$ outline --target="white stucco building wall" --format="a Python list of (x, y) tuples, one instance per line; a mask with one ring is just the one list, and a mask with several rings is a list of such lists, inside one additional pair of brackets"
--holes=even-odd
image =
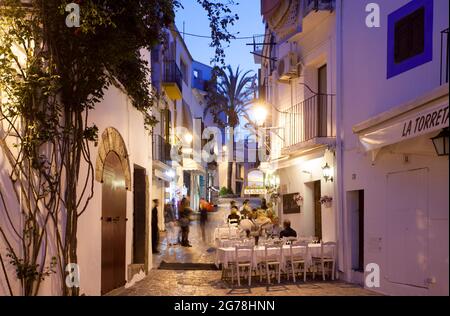
[[(310, 237), (319, 237), (323, 242), (333, 241), (340, 242), (337, 232), (336, 214), (338, 210), (335, 202), (328, 208), (318, 202), (319, 197), (326, 195), (336, 199), (336, 182), (324, 181), (322, 168), (327, 164), (334, 170), (336, 163), (334, 152), (336, 128), (335, 122), (336, 106), (335, 98), (336, 90), (336, 14), (327, 10), (311, 11), (307, 13), (303, 8), (305, 3), (301, 2), (298, 16), (302, 28), (290, 34), (287, 40), (280, 37), (277, 33), (286, 34), (281, 31), (272, 29), (266, 35), (265, 42), (270, 42), (270, 33), (275, 34), (275, 47), (264, 46), (263, 55), (272, 58), (276, 58), (275, 67), (271, 70), (272, 61), (264, 57), (262, 63), (261, 79), (266, 87), (264, 98), (267, 102), (271, 119), (266, 126), (271, 128), (271, 162), (265, 172), (267, 174), (276, 174), (280, 180), (280, 196), (298, 193), (303, 197), (304, 201), (299, 213), (285, 215), (282, 200), (278, 203), (278, 213), (281, 220), (288, 219), (299, 236)], [(285, 82), (280, 82), (279, 63), (289, 52), (297, 54), (299, 66), (296, 76)], [(326, 116), (318, 118), (319, 98), (326, 101)], [(326, 65), (325, 82), (319, 88), (319, 70)], [(319, 121), (324, 125), (324, 132), (317, 132), (316, 127)], [(290, 20), (284, 25), (280, 26), (280, 30), (290, 27), (289, 23), (294, 23)], [(281, 3), (278, 10), (285, 8)], [(273, 17), (266, 17), (269, 21)], [(292, 6), (290, 10), (295, 10)]]
[[(99, 154), (100, 147), (102, 143), (102, 134), (109, 128), (115, 129), (123, 140), (128, 157), (119, 157), (123, 159), (128, 159), (129, 171), (131, 178), (131, 187), (127, 187), (126, 198), (126, 218), (120, 220), (126, 220), (125, 247), (125, 278), (128, 282), (129, 267), (132, 263), (133, 231), (133, 212), (134, 208), (133, 199), (133, 167), (137, 165), (145, 169), (147, 176), (147, 186), (151, 187), (152, 162), (151, 157), (151, 137), (144, 127), (144, 122), (142, 114), (134, 108), (128, 96), (121, 90), (112, 85), (106, 92), (103, 100), (95, 106), (95, 109), (90, 112), (88, 126), (95, 124), (98, 128), (99, 143), (90, 143), (90, 157), (95, 169)], [(78, 242), (78, 263), (80, 274), (80, 294), (101, 295), (102, 260), (102, 185), (97, 176), (93, 188), (94, 194), (92, 199), (89, 203), (86, 211), (79, 217), (77, 234)], [(55, 295), (60, 294), (60, 275), (52, 274), (42, 282), (38, 295)], [(9, 295), (5, 280), (2, 272), (0, 276), (0, 295)], [(48, 262), (54, 254), (55, 249), (53, 236), (49, 236), (49, 248), (47, 256)], [(150, 239), (151, 233), (150, 217), (147, 209), (147, 244), (151, 245)], [(80, 179), (85, 179), (87, 172), (87, 165), (82, 163), (80, 173)], [(151, 251), (146, 251), (147, 266), (152, 267), (152, 260)], [(7, 185), (9, 180), (7, 174), (2, 174), (0, 180), (1, 185)], [(12, 287), (16, 290), (15, 294), (20, 293), (17, 280), (12, 279)], [(6, 164), (3, 151), (0, 156), (0, 165)], [(3, 258), (5, 258), (5, 248), (0, 249)], [(143, 51), (143, 58), (149, 58), (149, 54)], [(84, 183), (80, 183), (79, 187), (80, 193)], [(147, 199), (151, 199), (150, 192), (147, 192)], [(5, 193), (12, 194), (12, 190)], [(17, 217), (14, 221), (21, 221)], [(8, 266), (8, 271), (12, 267)], [(0, 220), (4, 220), (3, 216)]]
[[(373, 290), (392, 295), (448, 295), (448, 204), (448, 182), (449, 178), (448, 157), (438, 157), (430, 138), (439, 134), (438, 130), (394, 144), (383, 145), (380, 151), (365, 152), (358, 137), (367, 132), (379, 130), (412, 115), (420, 115), (421, 111), (440, 104), (448, 107), (448, 85), (440, 87), (440, 74), (441, 31), (448, 28), (448, 1), (432, 0), (432, 60), (391, 78), (387, 78), (388, 59), (388, 16), (405, 5), (420, 2), (382, 0), (378, 2), (381, 12), (381, 28), (368, 28), (365, 24), (365, 7), (370, 1), (342, 1), (342, 41), (339, 45), (338, 61), (342, 66), (340, 77), (342, 90), (337, 91), (341, 94), (342, 117), (343, 163), (341, 172), (343, 184), (343, 216), (342, 221), (345, 259), (340, 267), (348, 280), (362, 283), (362, 273), (355, 271), (352, 259), (357, 251), (355, 225), (353, 192), (364, 190), (364, 265), (375, 263), (379, 265), (381, 274), (381, 287)], [(360, 124), (365, 124), (367, 129), (359, 128)]]

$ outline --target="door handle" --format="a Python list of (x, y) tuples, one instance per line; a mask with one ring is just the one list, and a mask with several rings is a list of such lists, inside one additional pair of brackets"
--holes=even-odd
[(112, 222), (113, 221), (112, 217), (108, 217), (104, 218), (106, 217), (101, 217), (101, 221)]
[(115, 223), (120, 221), (120, 217), (115, 217), (116, 218), (112, 219), (113, 223), (114, 221)]

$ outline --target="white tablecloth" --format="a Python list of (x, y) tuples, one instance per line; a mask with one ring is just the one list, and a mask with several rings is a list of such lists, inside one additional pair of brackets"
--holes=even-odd
[[(222, 247), (217, 249), (216, 256), (216, 263), (217, 268), (221, 263), (226, 268), (228, 268), (228, 263), (234, 260), (235, 256), (235, 247)], [(306, 259), (308, 265), (310, 265), (312, 261), (312, 257), (320, 257), (321, 253), (321, 244), (308, 244), (308, 256)], [(264, 260), (265, 252), (265, 246), (255, 246), (254, 251), (254, 256), (253, 261), (255, 266), (260, 263)], [(283, 248), (281, 261), (283, 268), (286, 261), (290, 255), (290, 245), (284, 245)], [(278, 249), (274, 248), (272, 249), (268, 249), (268, 255), (270, 255)]]

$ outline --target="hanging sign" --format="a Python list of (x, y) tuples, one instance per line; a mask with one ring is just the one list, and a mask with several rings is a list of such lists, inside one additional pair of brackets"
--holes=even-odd
[(366, 150), (369, 151), (377, 149), (409, 139), (413, 138), (442, 129), (449, 126), (449, 105), (447, 103), (414, 114), (400, 121), (397, 121), (388, 126), (375, 131), (360, 135), (360, 140)]
[(247, 195), (263, 195), (267, 194), (267, 189), (263, 188), (248, 187), (244, 189), (244, 194)]

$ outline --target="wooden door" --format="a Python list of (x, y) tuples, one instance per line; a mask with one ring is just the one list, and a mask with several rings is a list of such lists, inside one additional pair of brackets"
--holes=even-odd
[(134, 167), (134, 204), (133, 227), (133, 263), (138, 264), (144, 264), (145, 262), (146, 218), (146, 172), (144, 168)]
[(314, 213), (315, 233), (315, 237), (318, 237), (321, 241), (322, 239), (322, 209), (320, 201), (321, 195), (321, 181), (318, 181), (314, 182)]
[(102, 234), (101, 293), (105, 294), (116, 288), (123, 286), (126, 281), (125, 275), (126, 229), (126, 190), (124, 174), (119, 156), (115, 152), (110, 152), (106, 158), (104, 167), (102, 191)]

